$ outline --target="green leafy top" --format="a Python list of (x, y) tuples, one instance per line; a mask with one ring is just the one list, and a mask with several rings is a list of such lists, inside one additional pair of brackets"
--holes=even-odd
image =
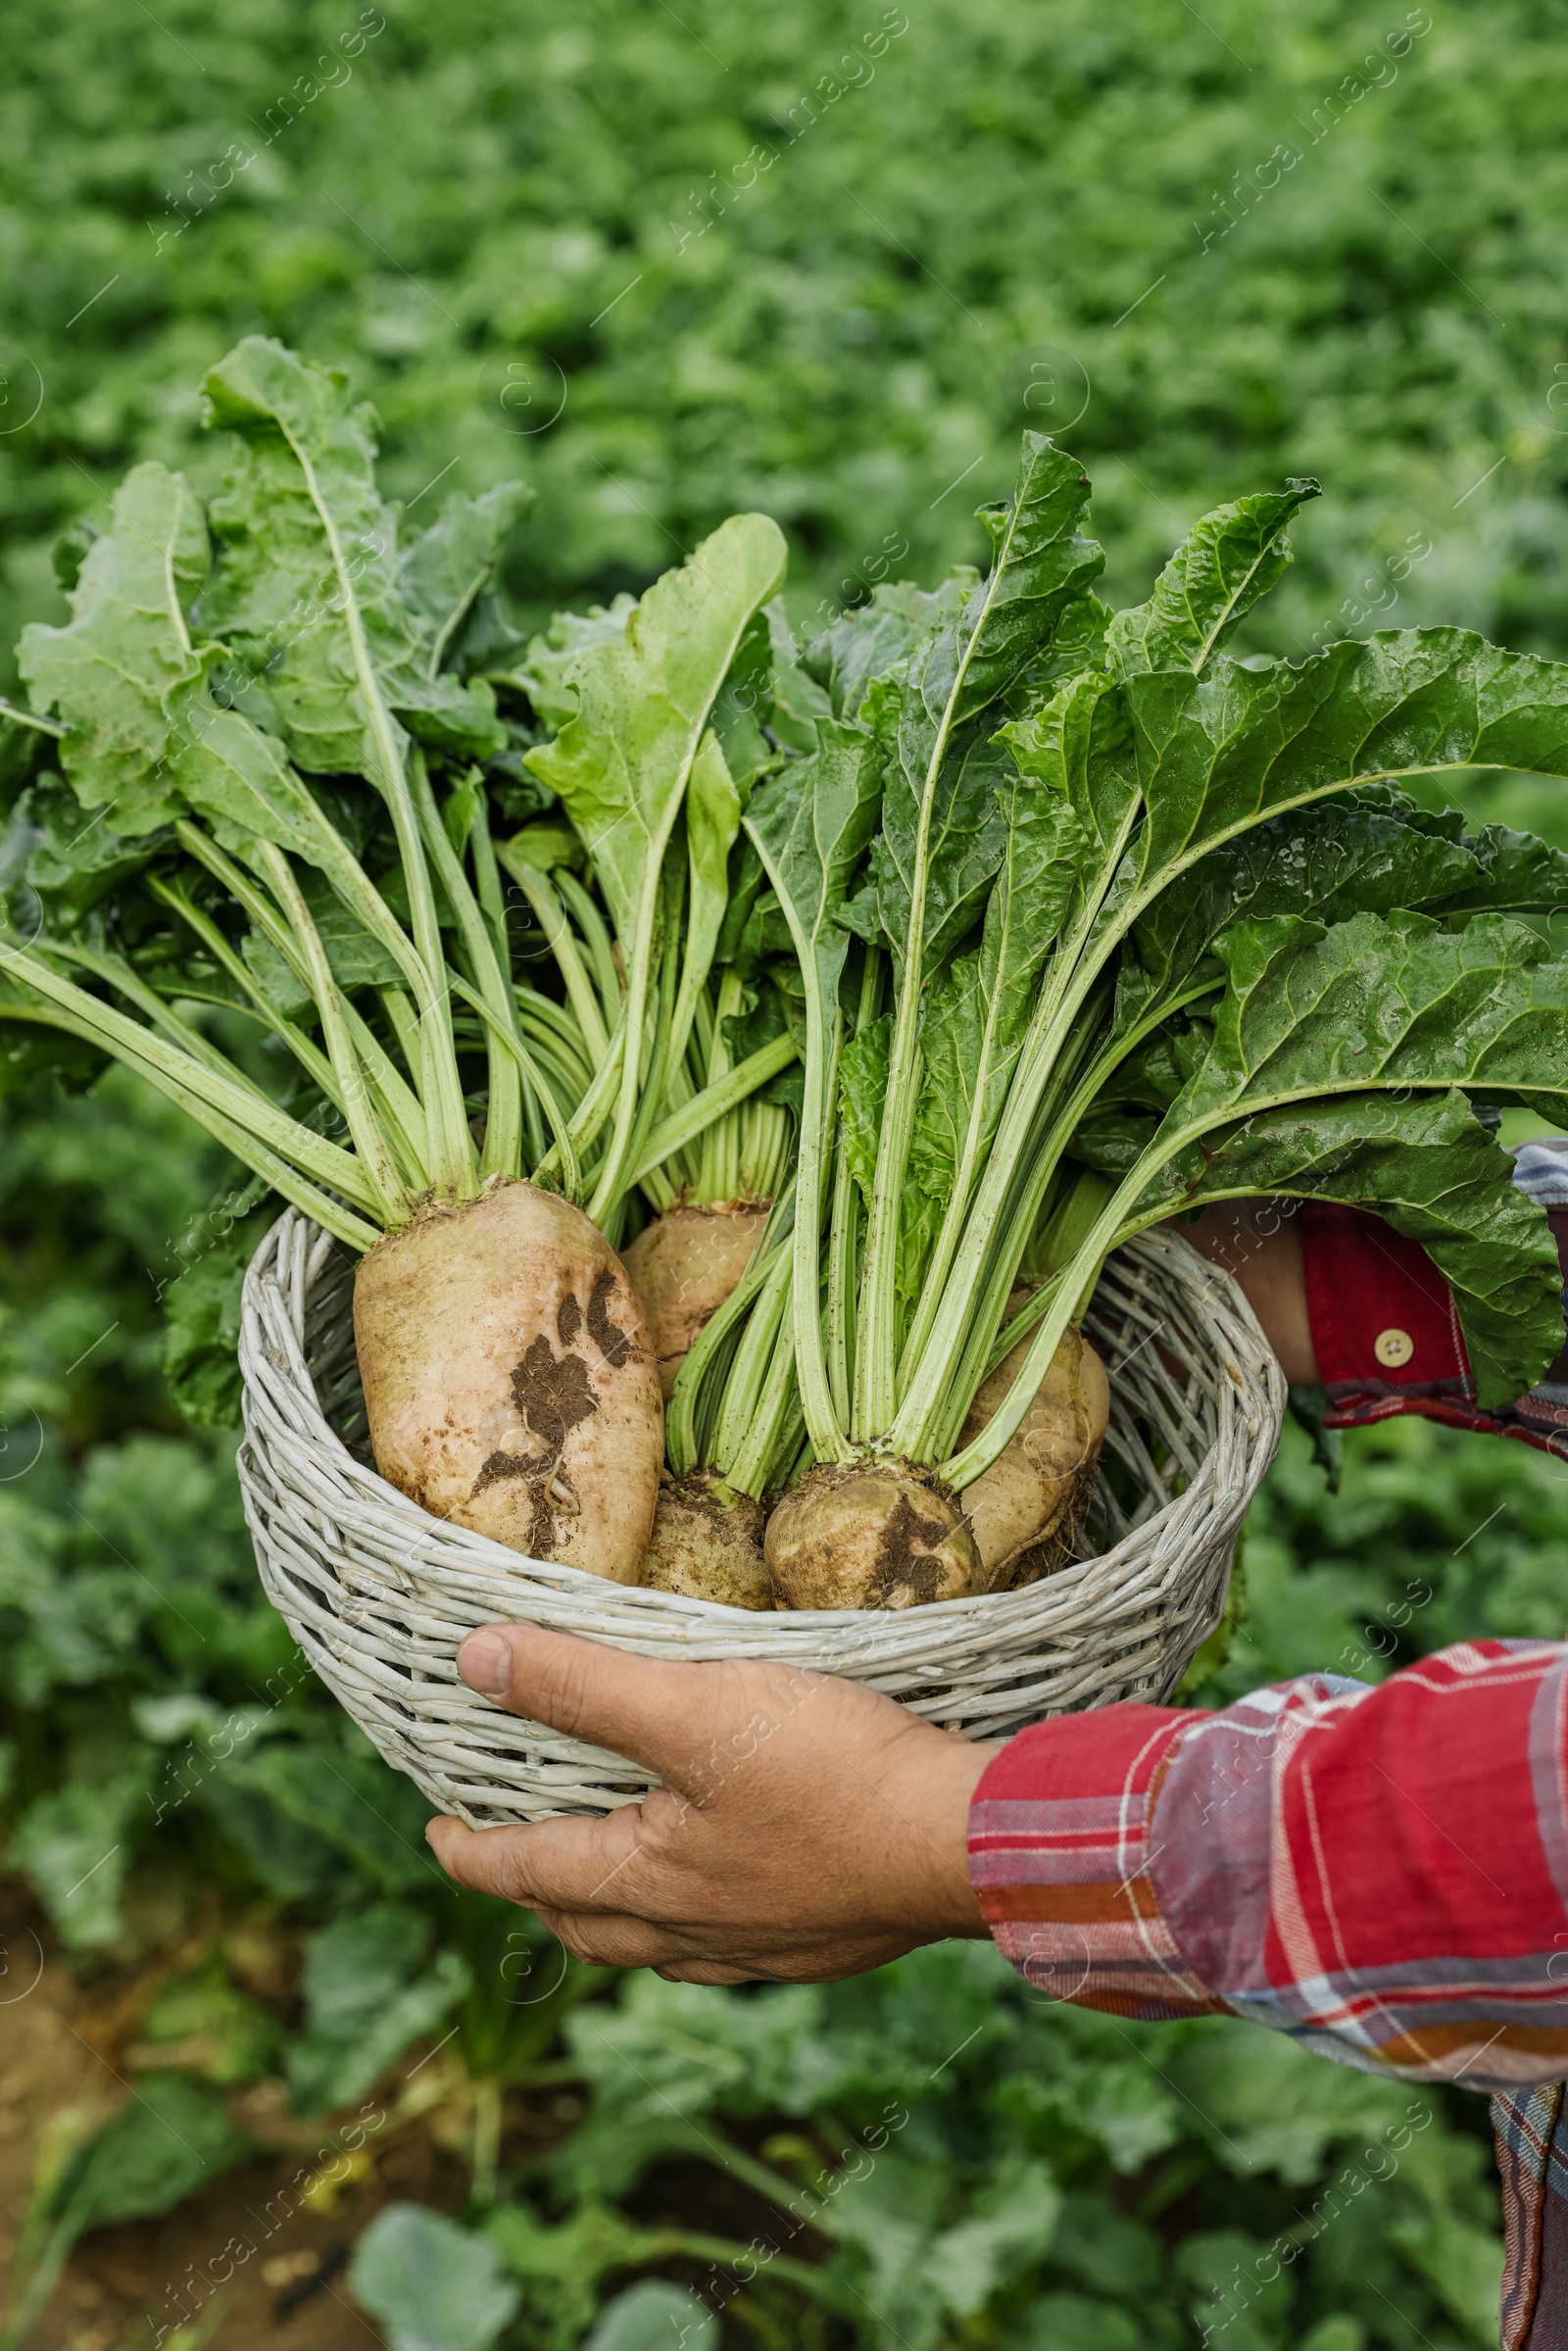
[[(1568, 770), (1568, 670), (1448, 628), (1387, 633), (1291, 664), (1236, 662), (1223, 644), (1291, 560), (1285, 528), (1316, 484), (1237, 501), (1198, 523), (1138, 610), (1110, 616), (1088, 591), (1100, 555), (1078, 529), (1088, 486), (1072, 460), (1030, 435), (1014, 501), (988, 519), (998, 550), (992, 577), (934, 593), (886, 587), (812, 649), (811, 664), (843, 714), (837, 763), (796, 762), (770, 783), (752, 826), (786, 909), (793, 899), (781, 845), (813, 835), (788, 795), (829, 794), (859, 758), (881, 763), (882, 793), (861, 874), (839, 869), (837, 922), (863, 943), (854, 1033), (840, 1036), (842, 950), (820, 967), (818, 1041), (809, 1047), (801, 1164), (823, 1169), (797, 1211), (795, 1337), (807, 1429), (819, 1459), (879, 1450), (934, 1462), (960, 1488), (1005, 1444), (1105, 1249), (1153, 1215), (1234, 1192), (1241, 1165), (1257, 1186), (1351, 1198), (1418, 1225), (1455, 1290), (1479, 1386), (1491, 1397), (1528, 1386), (1561, 1342), (1554, 1254), (1541, 1214), (1509, 1194), (1507, 1158), (1453, 1129), (1454, 1103), (1522, 1102), (1565, 1119), (1564, 967), (1518, 915), (1563, 904), (1568, 860), (1540, 843), (1424, 814), (1403, 787), (1475, 764)], [(972, 1394), (1004, 1347), (999, 1329), (1033, 1236), (1050, 1225), (1079, 1244), (1011, 1328), (1035, 1330), (1006, 1405), (963, 1452), (951, 1451)], [(1050, 1224), (1086, 1162), (1118, 1176), (1090, 1224)], [(812, 1055), (843, 1062), (836, 1097), (813, 1086)], [(854, 1370), (833, 1368), (842, 1329), (856, 1331)], [(891, 1013), (876, 1007), (884, 964), (898, 994)], [(801, 899), (806, 915), (823, 901), (819, 866)]]
[[(531, 1172), (583, 1196), (614, 1233), (633, 1184), (666, 1206), (701, 1148), (794, 1057), (776, 1023), (736, 1065), (724, 1045), (741, 1000), (710, 998), (742, 796), (774, 756), (747, 706), (765, 690), (769, 634), (759, 613), (783, 575), (784, 541), (766, 517), (735, 517), (636, 606), (560, 628), (522, 663), (491, 582), (504, 541), (530, 498), (518, 483), (448, 501), (430, 526), (399, 548), (399, 515), (375, 483), (373, 420), (339, 374), (251, 336), (206, 376), (206, 419), (235, 435), (236, 456), (206, 514), (181, 476), (144, 465), (122, 484), (108, 530), (84, 537), (67, 626), (28, 628), (21, 659), (37, 717), (0, 859), (14, 929), (0, 944), (0, 1018), (31, 1020), (126, 1060), (244, 1154), (265, 1179), (357, 1248), (410, 1216), (427, 1192), (461, 1200), (491, 1175)], [(188, 1016), (192, 1001), (242, 1011), (285, 1047), (299, 1073), (285, 1108)], [(780, 1183), (789, 1128), (782, 1106), (758, 1104), (744, 1148), (717, 1151), (718, 1176)], [(502, 858), (542, 922), (564, 998), (516, 977)], [(496, 847), (494, 817), (551, 803), (554, 777), (567, 805), (556, 823)], [(514, 704), (565, 727), (523, 770), (534, 728)]]
[(699, 548), (689, 564), (657, 582), (617, 630), (578, 646), (567, 673), (579, 706), (553, 743), (528, 754), (528, 764), (559, 796), (589, 849), (618, 931), (627, 942), (636, 934), (647, 872), (662, 853), (704, 740), (712, 707), (752, 615), (777, 590), (787, 558), (782, 533), (765, 515), (734, 516)]
[[(38, 1019), (122, 1058), (199, 1117), (273, 1185), (359, 1248), (435, 1188), (460, 1199), (489, 1172), (516, 1169), (523, 1141), (525, 1049), (498, 923), (502, 903), (468, 762), (497, 757), (509, 744), (488, 685), (465, 683), (451, 666), (525, 493), (514, 485), (449, 506), (398, 564), (395, 512), (379, 500), (367, 414), (351, 406), (343, 378), (252, 337), (208, 376), (209, 416), (238, 433), (240, 454), (206, 520), (186, 482), (156, 464), (135, 467), (80, 563), (68, 625), (24, 630), (21, 667), (76, 801), (92, 820), (67, 828), (47, 773), (39, 776), (12, 818), (13, 939), (0, 946), (8, 1017)], [(287, 1046), (304, 1081), (287, 1110), (175, 1007), (193, 998), (239, 1007)], [(451, 978), (485, 1004), (488, 1118), (480, 1154), (466, 1123)], [(470, 880), (436, 799), (425, 755), (428, 744), (474, 865)], [(391, 818), (390, 833), (353, 808), (352, 776), (373, 783)], [(566, 1113), (546, 1083), (529, 1100), (533, 1124)], [(324, 1108), (350, 1148), (319, 1135)], [(107, 839), (140, 843), (136, 855), (107, 853)], [(209, 570), (209, 522), (220, 545)]]
[(1284, 527), (1302, 505), (1320, 493), (1316, 481), (1294, 481), (1284, 494), (1264, 493), (1242, 499), (1205, 516), (1174, 553), (1147, 605), (1113, 615), (1105, 638), (1112, 671), (1119, 676), (1185, 667), (1199, 673), (1254, 604), (1279, 580), (1292, 559)]
[(70, 598), (73, 621), (63, 629), (31, 623), (24, 631), (18, 660), (36, 710), (70, 713), (62, 760), (84, 808), (113, 807), (120, 832), (145, 831), (165, 822), (183, 805), (177, 786), (166, 775), (172, 744), (180, 742), (180, 720), (205, 699), (215, 649), (197, 652), (184, 616), (208, 573), (209, 544), (201, 508), (182, 478), (152, 462), (133, 468), (115, 495), (113, 527), (90, 546)]
[[(373, 413), (352, 400), (344, 374), (309, 365), (268, 338), (249, 337), (204, 379), (208, 421), (239, 435), (240, 453), (209, 514), (220, 560), (202, 604), (202, 621), (266, 684), (296, 762), (309, 772), (383, 775), (390, 752), (375, 710), (376, 696), (412, 734), (451, 755), (483, 759), (505, 747), (488, 687), (466, 685), (439, 668), (444, 634), (476, 594), (518, 501), (511, 492), (463, 518), (461, 554), (455, 517), (436, 523), (436, 548), (412, 551), (400, 572), (396, 516), (375, 488)], [(467, 583), (454, 594), (454, 562)], [(446, 604), (436, 588), (441, 570), (447, 571)]]
[[(1225, 643), (1291, 559), (1286, 530), (1315, 484), (1241, 499), (1197, 523), (1141, 608), (1112, 615), (1092, 591), (1103, 559), (1083, 528), (1090, 485), (1073, 457), (1029, 433), (1012, 498), (983, 512), (994, 563), (927, 591), (886, 584), (798, 658), (776, 602), (785, 544), (765, 516), (736, 515), (636, 603), (560, 622), (517, 663), (488, 583), (520, 492), (454, 502), (405, 550), (374, 479), (372, 424), (340, 376), (252, 337), (208, 376), (209, 415), (238, 436), (238, 457), (205, 525), (180, 477), (140, 466), (82, 561), (67, 626), (27, 632), (23, 663), (45, 733), (5, 855), (50, 938), (0, 948), (17, 1016), (44, 1020), (128, 1059), (356, 1242), (434, 1185), (457, 1195), (523, 1158), (578, 1194), (614, 1238), (632, 1186), (662, 1207), (693, 1182), (744, 1197), (743, 1164), (786, 1189), (789, 1100), (801, 1121), (792, 1226), (704, 1359), (715, 1380), (755, 1384), (751, 1472), (783, 1475), (802, 1435), (820, 1459), (888, 1446), (967, 1483), (1001, 1447), (1104, 1250), (1168, 1200), (1219, 1197), (1239, 1168), (1357, 1168), (1366, 1205), (1432, 1200), (1433, 1155), (1459, 1169), (1441, 1244), (1482, 1383), (1524, 1385), (1544, 1360), (1554, 1287), (1543, 1227), (1495, 1197), (1506, 1171), (1432, 1127), (1432, 1105), (1463, 1098), (1562, 1108), (1563, 967), (1519, 917), (1563, 904), (1568, 859), (1528, 837), (1424, 813), (1406, 788), (1477, 763), (1559, 773), (1568, 763), (1568, 670), (1450, 628), (1386, 633), (1287, 664), (1233, 661)], [(245, 1007), (284, 1043), (353, 1147), (327, 1141), (232, 1069), (176, 1008), (177, 989)], [(515, 983), (485, 779), (519, 755), (558, 813), (499, 847), (555, 959), (559, 997)], [(961, 1456), (951, 1451), (1025, 1262), (1054, 1264), (1043, 1235), (1078, 1245), (1023, 1311), (1035, 1330), (1008, 1402)], [(483, 1155), (470, 1141), (455, 1004), (476, 1025), (487, 1084)], [(682, 1427), (744, 1430), (752, 1405), (739, 1393), (683, 1407)], [(59, 796), (67, 790), (135, 856), (79, 848)], [(1085, 1166), (1116, 1178), (1086, 1229)], [(373, 783), (386, 816), (355, 817), (354, 776)], [(1358, 1156), (1340, 1147), (1376, 1101)]]
[[(587, 849), (620, 944), (625, 988), (613, 1052), (600, 1066), (615, 1086), (613, 1128), (589, 1197), (590, 1213), (609, 1222), (619, 1208), (660, 1106), (679, 1079), (724, 916), (728, 856), (740, 821), (740, 798), (711, 720), (715, 703), (760, 611), (780, 586), (788, 554), (780, 531), (765, 515), (738, 515), (710, 535), (687, 564), (658, 580), (623, 623), (582, 637), (565, 673), (578, 705), (554, 742), (527, 753), (528, 765), (559, 797)], [(687, 874), (665, 855), (684, 809), (689, 856)], [(661, 1012), (652, 1044), (644, 1033), (657, 987)], [(683, 891), (687, 902), (684, 940), (674, 918)]]

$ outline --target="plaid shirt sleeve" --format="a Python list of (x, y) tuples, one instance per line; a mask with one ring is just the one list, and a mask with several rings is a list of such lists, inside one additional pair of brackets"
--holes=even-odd
[(1568, 1642), (1492, 1641), (1446, 1649), (1376, 1686), (1316, 1675), (1255, 1692), (1214, 1714), (1130, 1703), (1046, 1721), (1011, 1739), (982, 1775), (969, 1820), (970, 1874), (998, 1946), (1041, 1992), (1136, 2020), (1217, 2013), (1250, 2018), (1344, 2063), (1407, 2081), (1450, 2081), (1493, 2090), (1509, 2243), (1502, 2311), (1506, 2351), (1568, 2343), (1568, 2135), (1561, 2083), (1568, 2075)]

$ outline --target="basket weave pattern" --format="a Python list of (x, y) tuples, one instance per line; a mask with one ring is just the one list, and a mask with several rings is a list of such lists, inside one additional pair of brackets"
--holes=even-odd
[(526, 1620), (662, 1657), (697, 1660), (743, 1655), (842, 1674), (896, 1696), (932, 1722), (974, 1737), (1000, 1737), (1052, 1713), (1168, 1694), (1220, 1613), (1238, 1529), (1276, 1445), (1286, 1390), (1279, 1369), (1238, 1287), (1169, 1234), (1147, 1233), (1108, 1263), (1085, 1325), (1111, 1373), (1112, 1412), (1105, 1449), (1120, 1471), (1102, 1485), (1078, 1560), (1024, 1589), (896, 1611), (801, 1611), (762, 1616), (610, 1583), (571, 1568), (533, 1561), (485, 1537), (433, 1518), (377, 1476), (369, 1456), (351, 1328), (353, 1262), (319, 1228), (290, 1209), (264, 1240), (246, 1276), (240, 1347), (246, 1431), (239, 1471), (263, 1584), (312, 1665), (386, 1758), (439, 1806), (477, 1826), (610, 1809), (642, 1796), (653, 1780), (641, 1766), (505, 1712), (462, 1684), (453, 1660), (466, 1634), (488, 1621)]

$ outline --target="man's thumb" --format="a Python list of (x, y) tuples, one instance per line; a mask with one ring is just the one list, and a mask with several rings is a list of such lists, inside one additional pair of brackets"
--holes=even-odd
[(706, 1709), (694, 1685), (702, 1679), (700, 1666), (645, 1658), (604, 1642), (532, 1626), (493, 1624), (466, 1637), (456, 1660), (463, 1679), (472, 1688), (504, 1704), (507, 1710), (623, 1756), (672, 1780), (704, 1743)]

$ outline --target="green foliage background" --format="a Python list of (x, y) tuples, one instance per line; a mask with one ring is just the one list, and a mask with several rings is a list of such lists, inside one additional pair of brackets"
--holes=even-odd
[[(409, 501), (523, 472), (541, 491), (507, 580), (520, 620), (642, 586), (732, 509), (763, 507), (791, 532), (799, 613), (981, 554), (972, 507), (1005, 488), (1023, 423), (1060, 429), (1090, 467), (1117, 603), (1137, 597), (1178, 533), (1220, 498), (1310, 471), (1327, 492), (1297, 526), (1298, 567), (1254, 623), (1263, 650), (1442, 618), (1531, 650), (1568, 654), (1568, 333), (1562, 302), (1568, 42), (1545, 0), (1446, 0), (1427, 9), (1152, 0), (914, 0), (905, 9), (647, 0), (440, 0), (129, 9), (63, 0), (15, 43), (0, 102), (0, 645), (25, 617), (60, 617), (50, 547), (134, 458), (160, 455), (211, 482), (222, 453), (198, 436), (194, 383), (239, 334), (260, 329), (348, 367), (382, 416), (387, 485)], [(42, 1090), (0, 1104), (0, 1658), (11, 1849), (83, 1969), (133, 1967), (177, 1932), (216, 1884), (232, 1918), (268, 1905), (307, 1937), (300, 2025), (232, 1988), (220, 1940), (148, 2033), (208, 2057), (157, 2079), (170, 2114), (239, 2161), (219, 2107), (234, 2083), (281, 2075), (302, 2113), (352, 2107), (405, 2047), (451, 2027), (476, 2084), (573, 2075), (593, 2089), (587, 2118), (543, 2168), (481, 2184), (462, 2223), (489, 2232), (494, 2324), (527, 2346), (606, 2346), (668, 2340), (669, 2298), (621, 2299), (636, 2275), (681, 2278), (723, 2306), (723, 2342), (1116, 2351), (1143, 2344), (1456, 2346), (1491, 2341), (1498, 2232), (1479, 2099), (1401, 2093), (1237, 2026), (1134, 2030), (1033, 1999), (986, 1950), (932, 1950), (858, 1984), (750, 1994), (595, 1981), (530, 1954), (544, 1999), (520, 2000), (515, 1919), (447, 1892), (424, 1854), (421, 1803), (292, 1665), (289, 1640), (258, 1596), (223, 1430), (183, 1423), (161, 1371), (164, 1297), (181, 1275), (180, 1395), (213, 1418), (256, 1199), (222, 1155), (119, 1075), (69, 1101)], [(1519, 1448), (1398, 1423), (1351, 1442), (1338, 1497), (1293, 1434), (1249, 1531), (1251, 1611), (1201, 1701), (1314, 1666), (1368, 1673), (1467, 1634), (1561, 1632), (1562, 1469)], [(728, 2216), (743, 2190), (760, 2218), (810, 2209), (812, 2232), (740, 2287)], [(1568, 839), (1554, 787), (1485, 777), (1471, 805)], [(392, 2234), (355, 2276), (397, 2337)], [(106, 2217), (90, 2161), (58, 2208), (73, 2228)], [(150, 2149), (143, 2210), (188, 2186)], [(681, 2225), (646, 2217), (679, 2177)]]

